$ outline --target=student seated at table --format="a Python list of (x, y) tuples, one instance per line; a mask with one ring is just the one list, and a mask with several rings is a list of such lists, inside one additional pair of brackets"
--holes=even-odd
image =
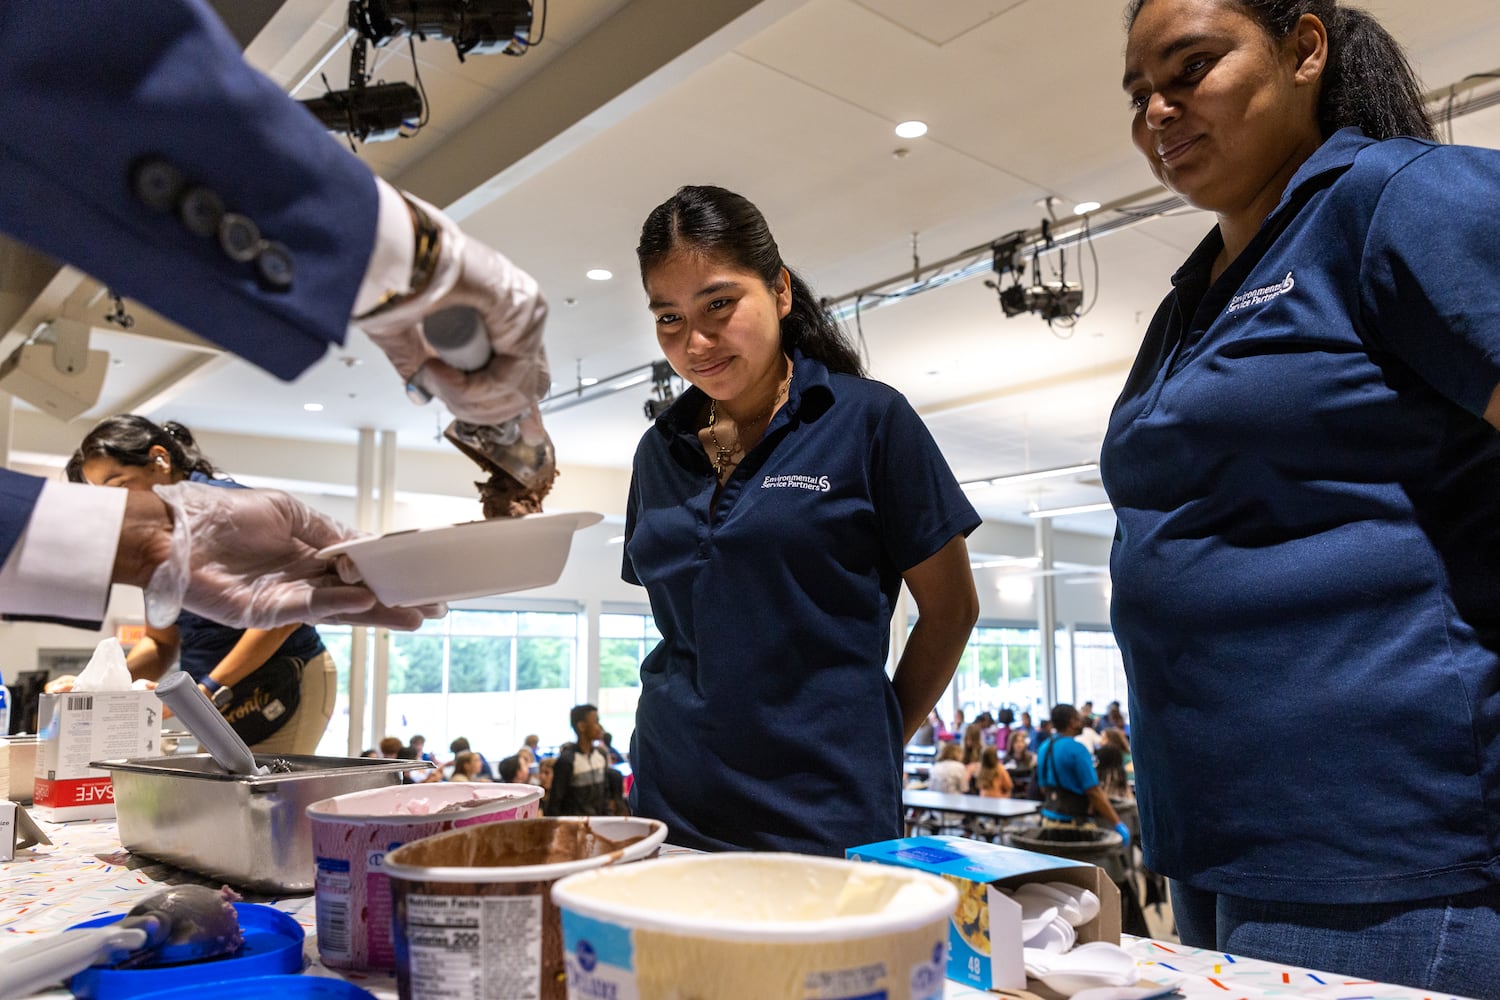
[(448, 780), (454, 782), (487, 782), (493, 780), (488, 777), (484, 776), (481, 770), (482, 760), (478, 754), (472, 751), (460, 751), (455, 760), (453, 774)]
[(1009, 798), (1013, 789), (1012, 779), (1000, 762), (996, 748), (986, 746), (981, 757), (981, 765), (976, 776), (976, 785), (980, 796), (991, 798)]
[(936, 762), (932, 767), (928, 777), (927, 788), (932, 791), (947, 793), (966, 793), (969, 788), (969, 779), (968, 772), (962, 760), (962, 754), (958, 746), (952, 743), (945, 743), (939, 748)]
[(1031, 773), (1036, 767), (1036, 754), (1030, 750), (1030, 739), (1027, 732), (1021, 728), (1012, 731), (1003, 761), (1004, 766), (1011, 771), (1013, 777)]
[(966, 770), (967, 780), (963, 792), (977, 792), (976, 782), (977, 774), (982, 762), (982, 754), (985, 747), (985, 741), (987, 712), (967, 727), (964, 733), (962, 753), (962, 760)]

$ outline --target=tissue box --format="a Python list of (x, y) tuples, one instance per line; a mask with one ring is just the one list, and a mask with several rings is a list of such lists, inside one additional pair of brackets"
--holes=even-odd
[(849, 859), (911, 867), (940, 875), (955, 885), (960, 894), (959, 910), (950, 921), (947, 978), (983, 989), (1024, 990), (1027, 985), (1022, 949), (1020, 906), (998, 889), (1013, 889), (1028, 882), (1059, 881), (1091, 890), (1100, 898), (1100, 915), (1077, 929), (1077, 943), (1100, 941), (1119, 944), (1121, 916), (1119, 890), (1100, 868), (1086, 863), (958, 837), (937, 836), (904, 838), (847, 849)]
[(53, 821), (114, 817), (115, 811), (110, 772), (89, 767), (92, 760), (146, 757), (159, 755), (161, 704), (156, 694), (148, 691), (120, 691), (116, 692), (74, 692), (40, 696), (38, 746), (35, 769), (34, 810), (39, 817)]

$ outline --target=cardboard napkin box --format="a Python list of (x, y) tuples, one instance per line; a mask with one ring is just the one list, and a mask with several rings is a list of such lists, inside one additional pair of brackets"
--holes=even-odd
[(0, 862), (13, 860), (16, 852), (34, 845), (48, 845), (52, 842), (36, 825), (23, 807), (12, 801), (0, 800)]
[(950, 921), (947, 978), (982, 989), (1023, 990), (1027, 987), (1022, 948), (1020, 905), (998, 889), (1013, 889), (1028, 882), (1058, 881), (1088, 889), (1100, 898), (1100, 914), (1076, 930), (1078, 943), (1101, 941), (1120, 943), (1121, 916), (1119, 891), (1104, 871), (1091, 864), (960, 837), (932, 836), (898, 839), (847, 849), (849, 859), (917, 868), (944, 877), (960, 891), (959, 909)]
[(90, 761), (158, 756), (160, 752), (161, 702), (152, 691), (124, 690), (43, 694), (39, 700), (39, 735), (35, 769), (34, 810), (38, 817), (52, 821), (114, 817), (115, 811), (110, 772), (89, 767)]

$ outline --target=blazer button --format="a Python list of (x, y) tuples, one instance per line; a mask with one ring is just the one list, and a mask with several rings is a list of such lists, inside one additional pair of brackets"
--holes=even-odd
[(179, 215), (186, 228), (196, 235), (206, 238), (214, 236), (218, 230), (225, 213), (225, 207), (221, 198), (210, 189), (200, 186), (192, 186), (184, 193), (178, 208)]
[(136, 162), (132, 168), (131, 184), (136, 197), (151, 209), (160, 212), (170, 212), (175, 206), (185, 182), (181, 171), (168, 162), (158, 158), (145, 158)]
[(260, 247), (260, 234), (257, 226), (248, 218), (237, 213), (228, 213), (223, 215), (218, 227), (218, 238), (220, 246), (228, 257), (237, 262), (244, 263), (255, 259)]
[(256, 268), (263, 285), (272, 291), (285, 291), (292, 286), (294, 274), (294, 266), (292, 254), (284, 244), (273, 241), (262, 241), (256, 261)]

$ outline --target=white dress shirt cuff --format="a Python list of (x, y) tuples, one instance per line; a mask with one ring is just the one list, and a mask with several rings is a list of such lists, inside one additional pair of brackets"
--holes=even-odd
[(58, 482), (46, 482), (25, 529), (0, 570), (0, 611), (18, 615), (39, 615), (94, 621), (102, 619), (108, 604), (113, 566), (125, 513), (127, 490)]
[(376, 177), (379, 205), (376, 237), (364, 279), (356, 296), (352, 315), (360, 317), (375, 307), (389, 293), (409, 290), (414, 253), (414, 236), (410, 212), (404, 199), (398, 190), (382, 179)]

